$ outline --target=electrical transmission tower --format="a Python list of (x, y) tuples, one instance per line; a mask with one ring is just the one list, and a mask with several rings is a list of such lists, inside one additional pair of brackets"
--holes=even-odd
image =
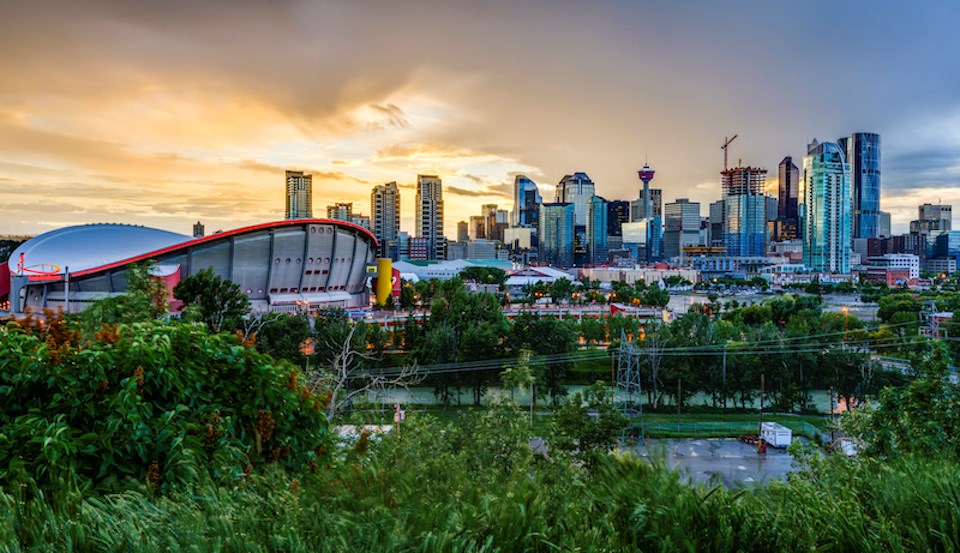
[[(621, 329), (620, 343), (616, 353), (617, 368), (616, 379), (616, 392), (623, 414), (630, 422), (625, 432), (633, 436), (643, 436), (643, 422), (641, 384), (640, 361), (642, 354), (641, 350), (632, 340), (628, 340), (625, 332)], [(638, 395), (639, 401), (634, 402), (634, 394)], [(635, 421), (639, 417), (639, 424)]]

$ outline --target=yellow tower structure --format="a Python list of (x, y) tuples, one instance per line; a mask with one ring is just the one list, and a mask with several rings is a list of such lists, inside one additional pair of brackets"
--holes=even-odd
[(378, 272), (376, 288), (376, 302), (378, 306), (384, 306), (392, 293), (393, 286), (392, 283), (392, 259), (388, 258), (379, 258), (377, 261)]

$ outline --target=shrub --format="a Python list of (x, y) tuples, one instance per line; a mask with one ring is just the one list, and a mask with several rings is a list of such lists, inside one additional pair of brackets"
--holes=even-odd
[(237, 479), (257, 465), (276, 463), (298, 472), (316, 467), (323, 456), (329, 428), (323, 415), (323, 400), (310, 394), (299, 382), (299, 370), (242, 346), (233, 335), (212, 335), (201, 325), (153, 322), (106, 328), (86, 347), (77, 347), (74, 335), (55, 317), (43, 326), (24, 327), (12, 322), (0, 331), (0, 484), (31, 481), (41, 489), (118, 489), (124, 480), (137, 480), (159, 490), (204, 478)]

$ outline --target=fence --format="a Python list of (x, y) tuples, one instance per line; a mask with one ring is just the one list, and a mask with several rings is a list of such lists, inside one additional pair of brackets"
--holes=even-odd
[[(631, 436), (638, 437), (644, 435), (663, 438), (680, 437), (734, 437), (742, 435), (758, 433), (758, 421), (692, 422), (676, 421), (660, 421), (642, 422), (638, 420), (633, 420), (628, 428), (622, 433), (627, 437)], [(795, 436), (803, 436), (819, 443), (830, 443), (830, 434), (805, 421), (776, 420), (772, 421), (767, 422), (776, 422), (790, 429)]]

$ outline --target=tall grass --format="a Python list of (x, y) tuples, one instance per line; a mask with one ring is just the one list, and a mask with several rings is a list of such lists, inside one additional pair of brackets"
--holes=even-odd
[(469, 552), (518, 551), (948, 551), (960, 548), (960, 467), (955, 462), (905, 459), (889, 462), (835, 458), (812, 459), (810, 469), (782, 482), (744, 489), (690, 484), (662, 464), (626, 455), (606, 456), (591, 472), (562, 456), (546, 459), (529, 451), (522, 416), (489, 412), (470, 420), (440, 422), (430, 419), (409, 420), (402, 433), (344, 450), (331, 468), (298, 479), (277, 468), (253, 474), (240, 484), (225, 487), (209, 481), (192, 490), (159, 495), (144, 487), (114, 494), (83, 497), (73, 493), (21, 502), (29, 493), (6, 489), (0, 495), (0, 549), (7, 551), (353, 551), (446, 551)]

